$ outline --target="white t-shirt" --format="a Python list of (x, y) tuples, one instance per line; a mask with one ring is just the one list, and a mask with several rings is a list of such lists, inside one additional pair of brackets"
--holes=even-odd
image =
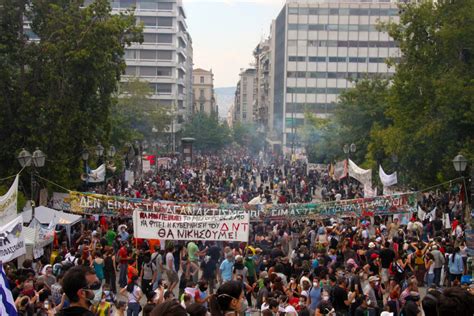
[(166, 255), (166, 269), (169, 269), (170, 265), (172, 266), (172, 271), (175, 271), (174, 258), (173, 254), (170, 252), (169, 251)]
[(139, 286), (135, 285), (132, 292), (128, 292), (128, 302), (131, 303), (137, 303), (137, 300), (140, 295), (141, 295), (141, 291)]
[(297, 316), (297, 313), (296, 309), (291, 305), (287, 305), (289, 306), (286, 306), (284, 310), (286, 314), (286, 315), (291, 316)]

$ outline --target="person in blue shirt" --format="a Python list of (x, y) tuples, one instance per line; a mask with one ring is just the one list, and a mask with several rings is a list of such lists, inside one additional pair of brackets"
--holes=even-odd
[(460, 281), (464, 270), (464, 265), (460, 251), (460, 247), (456, 247), (453, 253), (449, 257), (448, 265), (450, 277), (450, 282), (452, 282), (457, 279)]
[(232, 252), (228, 252), (226, 255), (226, 259), (221, 263), (220, 268), (219, 267), (220, 273), (221, 283), (227, 282), (232, 280), (233, 272), (233, 268), (234, 264)]
[(318, 278), (313, 278), (313, 281), (312, 286), (309, 292), (310, 301), (310, 305), (309, 308), (311, 312), (311, 315), (314, 315), (315, 311), (316, 311), (317, 307), (321, 301), (321, 295), (322, 289), (321, 291), (320, 283)]

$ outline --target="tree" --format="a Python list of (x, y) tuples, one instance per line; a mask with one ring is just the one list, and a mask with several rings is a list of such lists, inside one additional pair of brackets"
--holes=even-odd
[(388, 100), (387, 116), (393, 123), (387, 128), (381, 129), (374, 134), (373, 143), (382, 144), (385, 157), (395, 153), (399, 158), (400, 164), (405, 168), (411, 183), (419, 186), (432, 184), (455, 176), (451, 161), (458, 152), (462, 152), (470, 161), (474, 161), (474, 36), (474, 1), (463, 0), (459, 1), (439, 1), (435, 3), (429, 1), (418, 4), (406, 4), (401, 6), (402, 12), (399, 23), (392, 23), (383, 26), (399, 44), (403, 57), (397, 66)]
[(134, 78), (120, 85), (120, 96), (114, 105), (111, 114), (111, 142), (119, 146), (136, 139), (153, 139), (158, 133), (162, 132), (171, 119), (169, 110), (159, 105), (158, 100), (151, 99), (152, 91), (148, 83), (142, 81), (138, 78)]
[[(2, 67), (0, 79), (0, 132), (0, 155), (1, 175), (8, 175), (18, 171), (18, 166), (15, 157), (15, 151), (20, 147), (26, 147), (31, 150), (38, 146), (48, 155), (48, 161), (43, 171), (52, 180), (73, 188), (79, 182), (80, 166), (80, 155), (84, 144), (95, 144), (99, 141), (108, 139), (110, 129), (109, 118), (110, 111), (115, 101), (113, 95), (117, 88), (117, 84), (125, 68), (124, 56), (124, 47), (142, 39), (141, 28), (136, 26), (134, 15), (128, 12), (112, 16), (109, 0), (96, 0), (85, 8), (81, 0), (40, 0), (22, 1), (0, 0), (0, 7), (8, 10), (0, 10), (0, 62)], [(31, 31), (39, 37), (40, 41), (27, 41), (27, 37), (23, 34), (22, 16), (26, 14), (31, 22)]]
[(342, 147), (346, 144), (356, 143), (357, 150), (353, 155), (352, 159), (362, 164), (369, 158), (370, 162), (371, 154), (367, 157), (369, 150), (371, 135), (373, 131), (381, 126), (386, 127), (389, 122), (385, 115), (387, 103), (389, 81), (379, 78), (372, 79), (363, 79), (356, 82), (354, 87), (343, 92), (339, 97), (334, 115), (330, 118), (318, 118), (309, 112), (305, 113), (305, 125), (301, 134), (310, 160), (315, 162), (326, 163), (332, 162), (336, 159), (345, 159)]
[(196, 139), (193, 146), (196, 150), (213, 151), (221, 149), (230, 143), (230, 131), (227, 125), (220, 124), (217, 117), (214, 115), (209, 115), (204, 112), (199, 112), (193, 115), (192, 119), (184, 126), (183, 135), (185, 137), (192, 137)]
[(256, 125), (252, 123), (247, 123), (237, 122), (233, 127), (232, 132), (232, 136), (234, 141), (238, 144), (249, 149), (250, 151), (259, 153), (257, 152), (264, 148), (263, 147), (265, 142), (264, 136), (258, 133)]

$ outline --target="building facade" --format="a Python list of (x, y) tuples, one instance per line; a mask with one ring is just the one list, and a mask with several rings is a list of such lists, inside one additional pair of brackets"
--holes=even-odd
[(396, 44), (388, 34), (377, 30), (377, 24), (381, 21), (398, 20), (398, 9), (396, 4), (386, 0), (336, 0), (296, 1), (288, 0), (272, 25), (270, 47), (270, 64), (273, 69), (270, 77), (273, 82), (271, 94), (272, 114), (268, 116), (271, 122), (267, 131), (267, 138), (280, 145), (286, 150), (300, 146), (298, 135), (298, 131), (304, 124), (305, 112), (310, 112), (320, 117), (326, 117), (334, 111), (338, 96), (344, 90), (354, 86), (353, 80), (375, 76), (389, 77), (394, 72), (394, 68), (389, 68), (385, 62), (389, 58), (399, 58), (400, 52)]
[(256, 97), (254, 103), (254, 120), (260, 132), (268, 131), (268, 123), (271, 119), (269, 110), (270, 104), (271, 87), (270, 66), (271, 55), (270, 44), (270, 38), (262, 41), (258, 44), (253, 53), (255, 59), (256, 75)]
[(157, 1), (135, 0), (121, 0), (112, 2), (113, 13), (118, 13), (133, 8), (138, 23), (143, 23), (144, 43), (134, 43), (125, 50), (126, 71), (121, 80), (126, 81), (132, 78), (139, 78), (148, 82), (152, 90), (152, 98), (158, 100), (158, 104), (169, 109), (173, 119), (166, 132), (176, 134), (181, 130), (182, 123), (192, 114), (192, 41), (187, 29), (185, 12), (181, 0), (161, 0)]
[(193, 70), (193, 94), (194, 98), (193, 103), (193, 109), (194, 113), (203, 112), (214, 115), (218, 114), (215, 98), (214, 89), (214, 76), (211, 69), (209, 71), (199, 68)]
[(254, 121), (254, 110), (256, 102), (257, 94), (257, 80), (256, 76), (257, 74), (255, 68), (242, 69), (239, 75), (240, 79), (237, 84), (235, 95), (234, 104), (234, 122), (250, 123)]

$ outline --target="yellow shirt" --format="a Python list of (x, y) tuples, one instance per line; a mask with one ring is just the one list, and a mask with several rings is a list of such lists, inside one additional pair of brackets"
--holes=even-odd
[(97, 308), (97, 314), (95, 315), (102, 316), (107, 316), (111, 314), (110, 312), (111, 304), (108, 302), (103, 303), (105, 304), (100, 303)]

